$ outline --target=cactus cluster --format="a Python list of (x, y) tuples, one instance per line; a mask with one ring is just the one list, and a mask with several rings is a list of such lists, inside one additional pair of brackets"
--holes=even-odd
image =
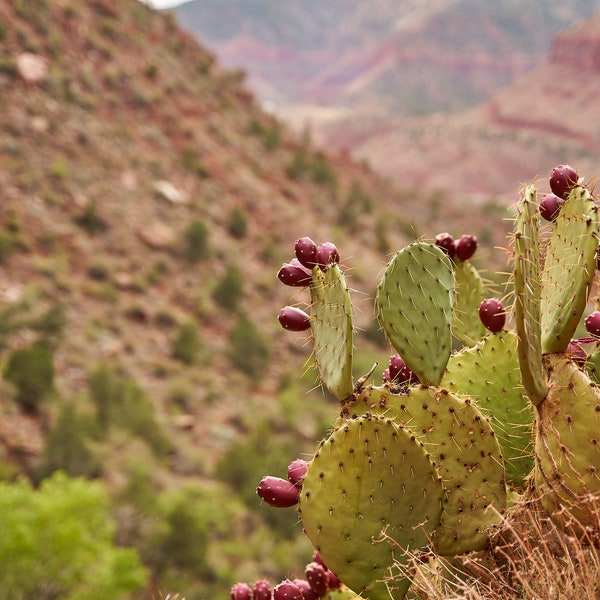
[[(572, 532), (589, 533), (600, 492), (600, 390), (600, 312), (594, 311), (584, 320), (589, 338), (573, 339), (586, 311), (596, 268), (599, 224), (594, 198), (574, 169), (563, 164), (552, 171), (550, 181), (555, 207), (531, 185), (524, 188), (517, 204), (514, 235), (514, 309), (511, 316), (498, 298), (487, 298), (483, 280), (470, 260), (477, 248), (476, 237), (464, 234), (457, 242), (447, 233), (437, 235), (433, 243), (417, 241), (398, 251), (389, 262), (376, 292), (374, 312), (394, 351), (380, 385), (368, 385), (370, 373), (354, 382), (352, 373), (353, 343), (352, 304), (335, 245), (328, 243), (318, 246), (309, 238), (301, 238), (295, 245), (296, 258), (282, 266), (278, 278), (288, 285), (310, 288), (310, 314), (287, 306), (278, 318), (285, 329), (311, 330), (316, 366), (323, 384), (339, 401), (339, 413), (330, 434), (320, 442), (311, 460), (288, 468), (288, 480), (265, 477), (257, 489), (261, 499), (274, 506), (298, 505), (303, 529), (325, 564), (343, 583), (344, 593), (370, 600), (405, 597), (421, 561), (485, 550), (491, 530), (512, 501), (525, 491), (536, 494), (554, 521)], [(505, 327), (513, 320), (514, 331)]]

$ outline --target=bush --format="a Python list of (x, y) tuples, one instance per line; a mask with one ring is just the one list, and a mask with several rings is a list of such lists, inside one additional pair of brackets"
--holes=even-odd
[(205, 223), (199, 219), (194, 219), (190, 224), (185, 231), (184, 235), (186, 243), (186, 255), (187, 259), (194, 263), (210, 258), (209, 232)]
[(15, 242), (12, 236), (9, 235), (2, 232), (0, 232), (0, 264), (4, 263), (14, 251), (16, 246)]
[(43, 398), (52, 390), (54, 375), (53, 355), (47, 345), (41, 342), (37, 342), (28, 348), (17, 350), (10, 355), (3, 373), (4, 378), (15, 386), (17, 390), (17, 401), (25, 411), (36, 413)]
[(0, 576), (3, 598), (25, 598), (73, 600), (122, 600), (143, 589), (148, 576), (135, 550), (115, 547), (113, 540), (115, 527), (108, 518), (108, 500), (106, 492), (100, 483), (68, 478), (61, 472), (42, 482), (38, 491), (22, 481), (15, 484), (0, 483)]
[(261, 376), (269, 363), (271, 354), (269, 344), (262, 332), (246, 315), (241, 314), (238, 319), (237, 323), (232, 332), (230, 340), (230, 348), (229, 357), (232, 365), (243, 372), (254, 380), (258, 380)]
[(178, 360), (186, 364), (190, 365), (194, 363), (197, 357), (200, 347), (200, 337), (197, 325), (193, 322), (188, 322), (179, 326), (173, 346), (173, 357)]
[(228, 310), (235, 310), (243, 296), (243, 280), (241, 272), (235, 267), (229, 267), (226, 272), (213, 291), (213, 299), (222, 307)]
[(237, 239), (241, 239), (245, 237), (247, 233), (247, 218), (243, 210), (236, 206), (231, 212), (229, 217), (228, 230), (233, 237)]

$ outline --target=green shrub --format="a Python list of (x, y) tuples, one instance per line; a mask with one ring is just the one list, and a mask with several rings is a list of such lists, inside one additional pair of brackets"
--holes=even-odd
[(197, 357), (201, 343), (199, 332), (196, 323), (192, 322), (188, 322), (179, 326), (173, 346), (172, 354), (174, 358), (186, 364), (190, 365), (194, 363)]
[(4, 263), (14, 251), (16, 246), (15, 242), (13, 237), (3, 232), (0, 232), (0, 264)]
[(245, 237), (247, 233), (247, 218), (245, 212), (238, 207), (234, 207), (229, 216), (228, 229), (229, 233), (236, 239), (241, 239)]
[(271, 354), (269, 342), (261, 330), (244, 314), (240, 314), (236, 325), (231, 334), (229, 356), (232, 366), (244, 373), (254, 380), (259, 380), (269, 363)]
[(81, 213), (75, 217), (74, 222), (88, 233), (93, 235), (104, 231), (107, 229), (107, 225), (103, 218), (98, 213), (95, 203), (88, 203)]
[(15, 386), (17, 390), (17, 401), (25, 411), (36, 413), (43, 398), (52, 390), (54, 375), (53, 355), (47, 345), (42, 342), (37, 342), (28, 348), (17, 350), (11, 353), (5, 366), (3, 374), (4, 378)]
[(369, 196), (358, 182), (354, 181), (343, 204), (339, 213), (338, 222), (341, 225), (348, 228), (352, 232), (356, 231), (359, 225), (361, 217), (365, 214), (371, 212), (373, 204), (372, 198)]
[(145, 587), (147, 574), (135, 550), (116, 547), (113, 541), (115, 529), (108, 516), (108, 497), (101, 483), (67, 478), (63, 473), (58, 473), (43, 482), (38, 490), (34, 490), (24, 481), (12, 484), (0, 482), (0, 578), (3, 598), (26, 598), (44, 600), (124, 600)]
[(65, 404), (61, 410), (56, 423), (50, 430), (47, 437), (41, 464), (38, 473), (40, 480), (61, 469), (71, 477), (83, 477), (92, 478), (99, 477), (102, 472), (101, 462), (90, 448), (89, 442), (94, 432), (93, 424), (87, 419), (78, 413), (72, 404)]
[(235, 310), (243, 296), (243, 278), (241, 272), (235, 267), (230, 266), (222, 278), (214, 288), (212, 296), (215, 301), (222, 307), (227, 310)]
[(189, 224), (184, 233), (186, 245), (186, 255), (187, 259), (194, 263), (204, 260), (209, 258), (211, 254), (209, 242), (209, 230), (205, 223), (200, 219), (196, 219)]

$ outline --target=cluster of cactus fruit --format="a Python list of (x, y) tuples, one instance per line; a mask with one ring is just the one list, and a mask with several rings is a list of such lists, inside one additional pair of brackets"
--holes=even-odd
[[(343, 583), (335, 592), (347, 598), (382, 599), (405, 597), (420, 563), (486, 549), (491, 531), (506, 510), (522, 493), (535, 494), (554, 521), (571, 532), (588, 535), (600, 505), (600, 312), (594, 311), (585, 318), (586, 338), (573, 339), (587, 309), (597, 264), (599, 225), (594, 199), (573, 168), (562, 164), (550, 173), (551, 194), (539, 195), (533, 185), (525, 187), (517, 204), (513, 244), (514, 330), (506, 329), (507, 312), (499, 298), (488, 298), (482, 277), (470, 260), (477, 248), (477, 238), (468, 234), (455, 241), (448, 233), (439, 234), (432, 243), (417, 240), (396, 253), (388, 264), (375, 295), (376, 318), (394, 350), (380, 385), (368, 384), (372, 371), (355, 382), (352, 375), (353, 347), (352, 304), (336, 246), (330, 243), (318, 246), (307, 236), (295, 242), (295, 258), (282, 266), (278, 276), (283, 283), (310, 289), (310, 314), (296, 307), (284, 307), (278, 317), (283, 328), (294, 331), (311, 330), (316, 365), (322, 383), (339, 401), (339, 414), (328, 437), (320, 442), (311, 461), (296, 460), (288, 467), (288, 480), (265, 476), (258, 486), (259, 497), (274, 507), (298, 505), (303, 530), (330, 571)], [(313, 598), (288, 592), (276, 598)], [(232, 600), (248, 597), (232, 590)], [(320, 598), (333, 592), (321, 589)]]

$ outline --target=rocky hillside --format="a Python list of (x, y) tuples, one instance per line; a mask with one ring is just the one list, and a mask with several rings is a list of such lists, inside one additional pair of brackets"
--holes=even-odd
[(498, 3), (482, 3), (475, 0), (440, 0), (425, 2), (380, 0), (367, 6), (359, 1), (307, 2), (228, 2), (226, 8), (216, 0), (192, 0), (175, 9), (181, 24), (205, 41), (227, 65), (247, 70), (249, 83), (259, 96), (306, 118), (321, 119), (338, 117), (338, 112), (322, 112), (324, 106), (348, 111), (382, 115), (424, 114), (439, 110), (455, 110), (476, 104), (543, 62), (553, 35), (577, 20), (590, 15), (597, 7), (592, 0), (553, 1), (533, 3), (516, 0)]

